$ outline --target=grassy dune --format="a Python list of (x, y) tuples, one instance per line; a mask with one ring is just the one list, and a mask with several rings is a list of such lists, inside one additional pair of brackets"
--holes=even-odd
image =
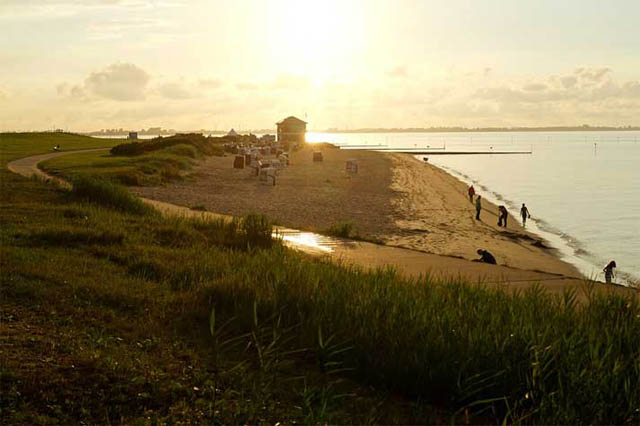
[(71, 180), (84, 176), (96, 177), (126, 185), (159, 185), (169, 181), (183, 179), (192, 168), (196, 160), (206, 155), (223, 155), (222, 141), (213, 138), (209, 139), (198, 135), (179, 135), (172, 137), (155, 139), (150, 141), (138, 142), (119, 141), (119, 144), (110, 151), (75, 154), (51, 159), (42, 163), (41, 167), (49, 173)]
[[(95, 182), (68, 194), (37, 181), (14, 176), (2, 169), (0, 248), (2, 327), (6, 338), (2, 353), (2, 416), (12, 422), (129, 422), (151, 420), (235, 423), (447, 423), (600, 423), (637, 424), (640, 420), (640, 306), (638, 300), (592, 293), (587, 303), (579, 306), (571, 293), (555, 298), (536, 288), (523, 294), (508, 294), (451, 280), (440, 283), (428, 277), (406, 281), (391, 270), (366, 271), (305, 256), (265, 240), (270, 224), (257, 216), (231, 224), (171, 218), (123, 207), (133, 203), (115, 189)], [(113, 196), (90, 197), (86, 193), (111, 191)]]

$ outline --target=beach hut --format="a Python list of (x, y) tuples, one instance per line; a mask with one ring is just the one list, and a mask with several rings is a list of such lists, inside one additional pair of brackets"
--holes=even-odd
[(243, 155), (236, 155), (234, 159), (233, 167), (239, 169), (244, 169), (245, 165), (245, 156)]
[(234, 137), (238, 137), (240, 135), (232, 128), (227, 134), (226, 136)]
[(347, 173), (357, 174), (358, 172), (358, 163), (356, 159), (347, 159), (345, 169)]
[(277, 185), (276, 184), (276, 176), (277, 172), (276, 168), (272, 167), (264, 167), (266, 168), (261, 168), (259, 171), (259, 179), (261, 182), (268, 183), (271, 181), (273, 186)]
[(296, 144), (305, 142), (306, 132), (306, 122), (293, 116), (290, 116), (275, 124), (277, 125), (277, 142), (290, 142)]

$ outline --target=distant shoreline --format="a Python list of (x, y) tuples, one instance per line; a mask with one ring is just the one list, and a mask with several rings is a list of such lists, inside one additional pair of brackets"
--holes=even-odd
[(524, 127), (502, 128), (495, 128), (491, 127), (485, 128), (462, 128), (454, 127), (432, 128), (400, 128), (396, 129), (374, 128), (369, 128), (349, 130), (345, 130), (331, 129), (319, 131), (310, 131), (313, 133), (470, 133), (493, 132), (574, 132), (579, 131), (583, 132), (590, 131), (640, 131), (640, 126), (616, 127), (605, 127), (579, 126), (577, 127)]

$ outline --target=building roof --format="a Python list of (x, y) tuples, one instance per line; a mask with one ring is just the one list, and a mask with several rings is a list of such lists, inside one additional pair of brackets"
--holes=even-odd
[(290, 116), (276, 123), (276, 125), (279, 125), (290, 122), (295, 122), (307, 124), (308, 123), (304, 121), (293, 116)]

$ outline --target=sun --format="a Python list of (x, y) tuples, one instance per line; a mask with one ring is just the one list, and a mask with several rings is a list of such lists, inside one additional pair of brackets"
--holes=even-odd
[(350, 53), (358, 48), (363, 37), (361, 25), (356, 12), (350, 2), (333, 0), (313, 1), (278, 0), (269, 3), (269, 28), (271, 52), (271, 58), (276, 68), (286, 72), (302, 75), (308, 78), (314, 83), (319, 83), (344, 69), (349, 62)]

